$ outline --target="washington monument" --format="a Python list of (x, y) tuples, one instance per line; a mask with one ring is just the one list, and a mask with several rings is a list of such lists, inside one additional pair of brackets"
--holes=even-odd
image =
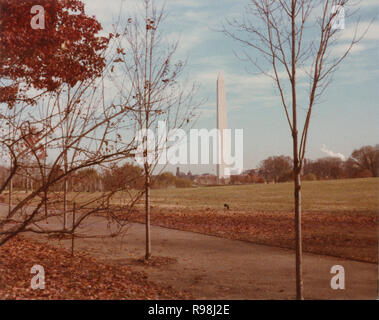
[(229, 178), (229, 171), (224, 161), (224, 157), (223, 156), (225, 147), (225, 143), (223, 137), (223, 130), (227, 128), (227, 121), (226, 100), (225, 85), (223, 72), (220, 72), (218, 76), (217, 83), (217, 128), (219, 133), (218, 140), (218, 151), (217, 172), (217, 177), (219, 182), (221, 178), (222, 179)]

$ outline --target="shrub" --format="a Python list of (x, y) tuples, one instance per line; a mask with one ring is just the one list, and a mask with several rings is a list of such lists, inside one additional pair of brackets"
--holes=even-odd
[(305, 175), (302, 178), (303, 181), (313, 181), (317, 180), (317, 176), (316, 175), (312, 173), (309, 173)]
[(363, 170), (358, 172), (355, 176), (357, 178), (368, 178), (373, 177), (373, 175), (371, 171), (367, 169), (365, 169)]
[(176, 177), (170, 172), (165, 172), (156, 177), (156, 180), (155, 180), (153, 185), (151, 186), (154, 188), (167, 188), (171, 186), (174, 186), (176, 181)]
[(255, 181), (255, 183), (261, 184), (265, 183), (265, 179), (263, 177), (259, 176)]
[(187, 188), (192, 187), (192, 181), (187, 179), (179, 178), (177, 180), (176, 178), (175, 186), (178, 188)]

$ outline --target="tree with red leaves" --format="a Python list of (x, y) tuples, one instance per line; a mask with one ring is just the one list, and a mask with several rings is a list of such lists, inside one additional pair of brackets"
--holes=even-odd
[(42, 6), (44, 10), (43, 14), (45, 19), (44, 29), (33, 29), (30, 23), (36, 14), (31, 11), (36, 2), (28, 0), (0, 0), (0, 102), (7, 103), (12, 107), (17, 100), (26, 97), (21, 93), (32, 87), (39, 90), (54, 91), (64, 83), (72, 87), (78, 82), (101, 73), (105, 65), (104, 57), (100, 54), (107, 46), (109, 38), (98, 36), (102, 28), (100, 23), (93, 17), (86, 16), (84, 5), (80, 0), (38, 0), (38, 5)]
[[(8, 191), (8, 213), (0, 212), (0, 246), (22, 232), (34, 232), (38, 234), (54, 234), (74, 236), (75, 230), (91, 215), (101, 213), (106, 221), (116, 223), (110, 231), (111, 235), (120, 234), (127, 223), (125, 218), (142, 193), (136, 195), (129, 192), (128, 203), (115, 210), (109, 199), (116, 193), (124, 190), (114, 190), (95, 195), (94, 199), (85, 203), (67, 197), (67, 180), (79, 171), (103, 166), (121, 161), (134, 156), (134, 131), (124, 139), (120, 136), (134, 127), (125, 121), (134, 108), (128, 100), (122, 105), (115, 105), (113, 95), (104, 84), (114, 60), (108, 43), (114, 36), (100, 36), (101, 24), (94, 18), (86, 15), (83, 3), (79, 0), (52, 0), (28, 1), (0, 0), (0, 159), (9, 164), (8, 175), (0, 185), (0, 195)], [(12, 204), (12, 179), (17, 176), (27, 177), (29, 181), (30, 193), (26, 182), (26, 193), (18, 193)], [(63, 218), (63, 230), (60, 223), (49, 223), (58, 219)], [(44, 21), (43, 26), (36, 27), (38, 21)], [(68, 221), (68, 215), (74, 216), (75, 211), (78, 215)], [(35, 5), (39, 6), (38, 14)], [(120, 212), (124, 215), (119, 219)]]

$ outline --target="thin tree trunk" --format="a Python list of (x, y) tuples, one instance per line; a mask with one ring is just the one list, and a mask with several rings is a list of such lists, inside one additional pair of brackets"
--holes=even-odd
[[(296, 296), (298, 300), (303, 300), (303, 289), (302, 266), (302, 244), (301, 221), (301, 168), (298, 156), (298, 134), (296, 128), (296, 121), (294, 121), (293, 144), (294, 167), (293, 171), (294, 185), (294, 195), (295, 217), (295, 230), (296, 264)], [(294, 114), (294, 120), (296, 120), (296, 108)]]
[(13, 176), (10, 180), (9, 185), (9, 203), (8, 210), (9, 214), (11, 213), (12, 209), (12, 202), (13, 186)]
[[(146, 250), (145, 259), (148, 260), (151, 255), (151, 250), (150, 227), (150, 204), (149, 206), (150, 198), (150, 173), (148, 161), (148, 137), (147, 137), (149, 126), (149, 121), (150, 103), (149, 99), (150, 95), (150, 81), (146, 87), (148, 71), (147, 72), (148, 64), (148, 28), (146, 28), (145, 33), (145, 50), (144, 73), (144, 78), (145, 82), (144, 89), (144, 110), (146, 118), (145, 121), (145, 128), (146, 130), (144, 140), (145, 145), (144, 146), (145, 166), (145, 202), (146, 224)], [(148, 2), (145, 2), (145, 13), (146, 21), (148, 21)]]
[(66, 221), (67, 205), (67, 178), (65, 178), (64, 181), (64, 205), (63, 212), (64, 210), (63, 215), (63, 229), (67, 228), (66, 227)]
[(292, 0), (292, 6), (291, 10), (292, 14), (291, 21), (291, 30), (292, 48), (291, 57), (292, 77), (291, 81), (292, 93), (292, 114), (293, 118), (292, 129), (293, 144), (294, 176), (294, 187), (295, 221), (296, 263), (296, 296), (298, 300), (303, 300), (303, 290), (302, 267), (302, 247), (301, 224), (301, 188), (300, 171), (301, 167), (299, 161), (298, 144), (297, 115), (297, 106), (296, 83), (296, 10), (296, 1)]
[[(10, 214), (12, 210), (12, 202), (13, 184), (13, 177), (11, 177), (9, 184), (9, 199), (8, 213)], [(10, 153), (10, 164), (9, 169), (10, 174), (12, 174), (12, 159), (13, 161), (12, 153)], [(9, 120), (9, 135), (11, 135), (11, 124)]]
[(150, 199), (150, 179), (148, 170), (145, 166), (145, 204), (146, 224), (146, 250), (145, 259), (148, 260), (151, 256), (151, 248), (150, 229), (150, 203), (149, 205)]
[(63, 207), (64, 205), (63, 212), (63, 227), (64, 231), (66, 229), (67, 211), (67, 196), (68, 188), (67, 173), (68, 169), (67, 162), (67, 149), (65, 150), (64, 161), (64, 169), (65, 173), (64, 182), (64, 200)]
[[(64, 231), (66, 229), (67, 211), (67, 201), (68, 183), (68, 179), (67, 175), (68, 169), (68, 149), (69, 121), (69, 110), (68, 106), (66, 106), (65, 113), (65, 121), (66, 129), (65, 127), (64, 148), (64, 171), (65, 175), (64, 180), (64, 202), (63, 223), (63, 227)], [(70, 90), (68, 90), (68, 101), (70, 101)]]
[(71, 255), (73, 258), (74, 254), (74, 245), (75, 235), (74, 231), (75, 221), (76, 205), (74, 202), (73, 206), (72, 219), (72, 234), (71, 251)]
[(295, 230), (296, 264), (296, 296), (298, 300), (303, 300), (303, 289), (302, 266), (302, 245), (301, 206), (301, 167), (298, 155), (298, 134), (296, 128), (296, 108), (294, 114), (294, 120), (293, 145), (294, 167), (293, 171), (294, 185), (294, 195), (295, 217)]
[(296, 290), (297, 300), (304, 300), (303, 293), (303, 289), (302, 266), (302, 239), (301, 216), (301, 186), (300, 171), (298, 167), (295, 171), (294, 191), (295, 203), (295, 232), (296, 238), (295, 236), (296, 242)]
[[(47, 133), (45, 133), (46, 137), (45, 138), (45, 146), (44, 163), (44, 178), (42, 179), (44, 184), (47, 185), (46, 181), (47, 177)], [(44, 194), (44, 207), (46, 219), (47, 219), (48, 213), (47, 202), (48, 192), (47, 194), (47, 189), (45, 189)], [(46, 127), (47, 129), (47, 126)]]

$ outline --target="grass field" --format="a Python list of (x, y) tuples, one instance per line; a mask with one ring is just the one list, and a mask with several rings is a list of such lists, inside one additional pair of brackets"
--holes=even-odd
[[(154, 204), (161, 206), (176, 206), (194, 208), (201, 208), (208, 207), (212, 209), (223, 208), (224, 203), (229, 204), (231, 209), (236, 210), (261, 211), (276, 211), (287, 212), (293, 210), (293, 183), (281, 183), (279, 184), (262, 184), (231, 186), (205, 187), (181, 189), (160, 189), (152, 190), (152, 200)], [(379, 204), (379, 178), (362, 179), (333, 180), (323, 181), (305, 181), (302, 188), (303, 192), (302, 202), (303, 210), (307, 212), (351, 212), (374, 213), (378, 212)]]
[[(293, 183), (282, 183), (280, 184), (267, 184), (189, 188), (185, 189), (153, 189), (151, 199), (151, 223), (160, 226), (212, 235), (216, 236), (293, 249), (295, 244), (293, 201)], [(362, 261), (378, 263), (378, 220), (379, 198), (379, 178), (338, 180), (303, 182), (303, 216), (302, 220), (303, 234), (303, 249), (307, 252), (330, 255)], [(71, 193), (68, 198), (77, 202), (84, 202), (97, 197), (98, 193)], [(144, 223), (145, 219), (142, 200), (137, 206), (137, 210), (129, 217), (130, 221)], [(123, 204), (127, 197), (125, 193), (117, 193), (111, 204)], [(230, 210), (224, 210), (224, 202), (230, 206)]]
[[(233, 186), (207, 187), (183, 189), (152, 190), (152, 209), (151, 222), (156, 225), (183, 230), (203, 233), (216, 236), (293, 249), (295, 245), (294, 216), (293, 205), (293, 183), (283, 183), (281, 184), (264, 184)], [(378, 263), (378, 220), (379, 198), (379, 178), (339, 180), (303, 182), (303, 216), (302, 220), (303, 236), (303, 251), (330, 255), (362, 261)], [(144, 222), (144, 215), (142, 211), (131, 217), (132, 221)], [(224, 202), (230, 206), (230, 210), (224, 210)]]
[[(223, 209), (224, 203), (228, 204), (232, 210), (263, 212), (284, 212), (293, 211), (293, 183), (239, 185), (204, 187), (184, 188), (152, 189), (151, 194), (151, 202), (153, 206), (173, 208), (206, 209)], [(302, 185), (302, 207), (305, 212), (345, 212), (377, 213), (379, 209), (379, 178), (367, 178), (364, 179), (328, 180), (318, 181), (305, 181)], [(69, 201), (83, 203), (99, 197), (102, 193), (74, 193), (70, 192), (68, 196)], [(128, 195), (119, 193), (114, 196), (112, 203), (117, 204), (127, 203)], [(24, 198), (27, 194), (22, 191), (14, 192), (15, 203)], [(2, 202), (7, 202), (8, 198), (6, 191), (1, 198)], [(59, 192), (49, 196), (54, 200)], [(38, 199), (32, 203), (37, 203)], [(59, 195), (63, 198), (63, 194)]]

